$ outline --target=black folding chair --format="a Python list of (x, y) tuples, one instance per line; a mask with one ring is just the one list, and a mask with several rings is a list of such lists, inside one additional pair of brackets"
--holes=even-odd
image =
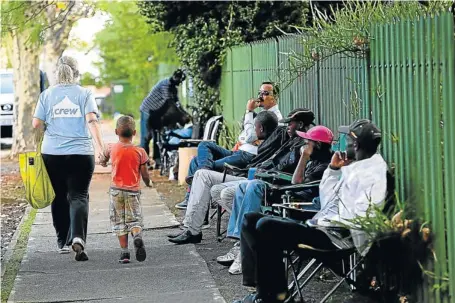
[[(358, 252), (356, 246), (344, 244), (332, 250), (322, 250), (303, 244), (299, 244), (295, 250), (286, 254), (286, 268), (291, 270), (293, 281), (288, 285), (288, 289), (291, 294), (289, 301), (298, 295), (303, 303), (304, 299), (302, 290), (319, 271), (323, 268), (330, 270), (339, 279), (335, 286), (326, 294), (320, 302), (326, 302), (339, 287), (346, 281), (351, 290), (355, 290), (359, 285), (359, 281), (357, 281), (357, 270), (361, 264), (365, 263), (365, 259), (368, 255), (368, 251)], [(281, 204), (272, 204), (273, 209), (272, 213), (304, 222), (315, 215), (318, 211), (300, 209), (293, 207), (286, 203)], [(383, 213), (390, 217), (395, 206), (396, 202), (394, 194), (395, 192), (395, 179), (391, 172), (387, 171), (387, 193), (385, 203), (383, 209)], [(308, 264), (301, 270), (300, 269), (304, 260), (309, 260)], [(375, 239), (372, 241), (373, 245), (379, 240)], [(300, 280), (306, 276), (304, 281), (300, 284)], [(360, 281), (360, 285), (364, 285), (365, 281)], [(297, 256), (294, 260), (293, 256)], [(313, 271), (309, 272), (313, 267)], [(299, 265), (295, 266), (296, 262)]]

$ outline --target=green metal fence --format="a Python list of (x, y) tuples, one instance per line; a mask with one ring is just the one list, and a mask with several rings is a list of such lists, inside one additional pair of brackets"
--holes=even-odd
[[(312, 109), (315, 113), (319, 124), (323, 124), (335, 130), (339, 125), (349, 123), (354, 118), (365, 115), (367, 111), (368, 98), (366, 64), (366, 60), (347, 55), (340, 54), (332, 57), (325, 61), (316, 63), (310, 70), (302, 72), (298, 75), (289, 72), (290, 65), (288, 53), (301, 49), (302, 37), (296, 36), (268, 40), (235, 47), (228, 51), (222, 74), (221, 89), (221, 97), (224, 117), (229, 122), (239, 121), (244, 113), (246, 104), (249, 99), (255, 97), (258, 89), (263, 81), (281, 82), (281, 86), (285, 87), (280, 94), (279, 107), (283, 114), (288, 114), (293, 108), (304, 107)], [(292, 77), (296, 79), (291, 83), (286, 83)]]
[[(397, 189), (401, 201), (415, 204), (418, 211), (429, 221), (436, 236), (435, 249), (437, 260), (432, 268), (438, 279), (428, 279), (428, 288), (422, 292), (421, 302), (455, 302), (455, 91), (455, 51), (453, 14), (446, 13), (436, 16), (373, 26), (369, 55), (365, 58), (357, 58), (348, 54), (338, 54), (315, 64), (311, 69), (301, 73), (281, 94), (279, 104), (281, 111), (286, 115), (292, 108), (303, 107), (311, 108), (317, 116), (317, 123), (325, 125), (335, 131), (339, 125), (347, 124), (359, 117), (372, 118), (385, 133), (381, 152), (395, 173), (397, 182)], [(242, 118), (247, 100), (253, 97), (262, 81), (288, 79), (290, 65), (287, 53), (301, 51), (303, 38), (296, 36), (258, 42), (230, 49), (222, 72), (221, 95), (224, 115), (227, 121), (238, 121)], [(445, 286), (431, 291), (433, 285)], [(449, 278), (450, 283), (440, 278)]]
[[(452, 299), (442, 290), (424, 293), (423, 302), (453, 302), (455, 287), (455, 146), (454, 142), (455, 122), (455, 96), (454, 91), (455, 77), (453, 17), (450, 13), (440, 16), (400, 22), (394, 24), (378, 25), (371, 28), (375, 38), (371, 44), (371, 63), (370, 70), (372, 89), (371, 99), (373, 119), (384, 130), (385, 136), (382, 152), (385, 158), (394, 169), (398, 185), (399, 195), (408, 203), (415, 203), (422, 215), (430, 222), (436, 236), (435, 243), (435, 251), (438, 262), (434, 263), (434, 271), (437, 277), (450, 276), (449, 292)], [(443, 280), (437, 279), (429, 283), (442, 284)]]

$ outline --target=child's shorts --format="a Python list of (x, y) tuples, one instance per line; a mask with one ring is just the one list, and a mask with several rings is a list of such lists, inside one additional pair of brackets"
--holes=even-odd
[(110, 219), (112, 227), (112, 231), (118, 235), (118, 236), (128, 234), (132, 228), (138, 228), (142, 229), (143, 225), (142, 209), (140, 202), (140, 192), (123, 190), (111, 188), (109, 193), (110, 195)]

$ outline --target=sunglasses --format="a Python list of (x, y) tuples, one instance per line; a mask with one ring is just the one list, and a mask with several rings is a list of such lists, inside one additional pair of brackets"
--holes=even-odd
[(258, 94), (258, 96), (267, 96), (272, 95), (272, 92), (270, 91), (259, 91)]

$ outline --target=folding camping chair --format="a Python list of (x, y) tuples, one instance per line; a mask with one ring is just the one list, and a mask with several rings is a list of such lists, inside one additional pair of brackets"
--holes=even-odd
[[(333, 250), (323, 250), (314, 248), (304, 244), (299, 244), (297, 249), (286, 254), (286, 268), (291, 270), (293, 281), (287, 286), (291, 294), (290, 299), (298, 295), (302, 301), (304, 300), (302, 290), (317, 273), (323, 267), (328, 269), (336, 276), (340, 278), (336, 284), (323, 298), (320, 302), (326, 302), (335, 291), (346, 281), (351, 290), (355, 290), (357, 286), (357, 268), (365, 261), (365, 254), (369, 251), (358, 252), (355, 247), (346, 245), (338, 245), (338, 248)], [(318, 211), (300, 209), (284, 204), (272, 204), (273, 213), (285, 217), (289, 217), (304, 222), (315, 215)], [(385, 203), (383, 209), (384, 214), (390, 217), (392, 211), (395, 207), (395, 179), (392, 173), (388, 170), (387, 175), (387, 191)], [(300, 271), (301, 266), (304, 259), (310, 260), (306, 266)], [(315, 267), (300, 285), (299, 282), (315, 265)], [(293, 254), (297, 254), (297, 258), (292, 260)], [(298, 266), (294, 265), (298, 262)]]

